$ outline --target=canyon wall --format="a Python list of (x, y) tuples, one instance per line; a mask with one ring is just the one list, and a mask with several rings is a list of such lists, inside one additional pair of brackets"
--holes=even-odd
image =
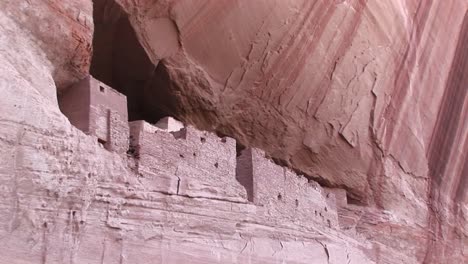
[[(397, 0), (293, 1), (248, 1), (94, 0), (47, 1), (5, 1), (0, 2), (0, 185), (2, 189), (0, 207), (0, 263), (174, 263), (190, 261), (196, 263), (392, 263), (464, 263), (468, 261), (468, 50), (468, 1)], [(57, 96), (91, 73), (129, 97), (129, 119), (149, 119), (171, 114), (190, 126), (184, 139), (163, 131), (149, 134), (140, 157), (105, 150), (95, 138), (76, 129), (60, 111)], [(201, 148), (216, 140), (230, 146)], [(206, 145), (198, 139), (199, 133), (205, 133)], [(326, 205), (326, 212), (309, 209)]]

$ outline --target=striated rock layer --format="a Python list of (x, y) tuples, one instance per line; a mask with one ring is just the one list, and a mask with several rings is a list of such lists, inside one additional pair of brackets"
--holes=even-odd
[[(467, 158), (467, 95), (465, 46), (468, 1), (410, 1), (256, 1), (248, 4), (244, 1), (208, 1), (201, 5), (186, 1), (142, 1), (135, 5), (133, 1), (120, 1), (152, 63), (169, 75), (168, 88), (177, 102), (168, 101), (168, 110), (184, 120), (205, 129), (214, 130), (233, 136), (245, 144), (263, 148), (271, 156), (327, 186), (344, 187), (351, 202), (391, 211), (407, 234), (386, 244), (417, 238), (424, 245), (414, 252), (420, 261), (463, 256), (466, 250), (467, 220), (466, 170)], [(154, 25), (167, 18), (178, 28), (169, 39), (177, 39), (178, 49), (167, 53)], [(155, 87), (144, 93), (155, 100), (163, 93)]]
[[(95, 0), (84, 0), (62, 1), (7, 1), (0, 2), (0, 185), (2, 189), (0, 203), (0, 263), (175, 263), (179, 262), (260, 263), (468, 263), (468, 52), (468, 1), (397, 0), (291, 1), (203, 1)], [(142, 148), (139, 163), (132, 157), (103, 149), (95, 137), (86, 135), (72, 126), (59, 109), (56, 94), (88, 75), (90, 67), (92, 74), (127, 95), (130, 120), (144, 119), (153, 122), (168, 113), (200, 129), (232, 137), (247, 147), (234, 162), (235, 144), (232, 139), (225, 140), (230, 147), (211, 146), (200, 150), (201, 142), (178, 138), (167, 132), (148, 135), (143, 142), (154, 147)], [(261, 148), (278, 163), (308, 177), (318, 192), (308, 189), (306, 180), (290, 170), (270, 162), (250, 147)], [(251, 185), (248, 177), (234, 177), (244, 170), (239, 164), (261, 164), (247, 174), (260, 180)], [(193, 134), (206, 133), (208, 143), (218, 140), (215, 135), (193, 129)], [(327, 212), (312, 209), (326, 204)], [(95, 48), (91, 66), (91, 44)]]

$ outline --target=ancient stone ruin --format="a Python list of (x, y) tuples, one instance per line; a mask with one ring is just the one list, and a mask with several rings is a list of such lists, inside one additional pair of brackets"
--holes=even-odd
[(106, 149), (122, 153), (125, 153), (128, 148), (129, 129), (128, 126), (127, 101), (126, 96), (90, 76), (73, 85), (58, 97), (60, 109), (73, 125), (82, 131), (89, 135), (96, 136), (99, 142), (104, 145)]
[(266, 157), (264, 152), (256, 148), (238, 149), (234, 139), (227, 137), (219, 137), (214, 133), (200, 131), (191, 126), (186, 126), (171, 117), (165, 117), (153, 125), (143, 120), (127, 122), (126, 96), (92, 77), (88, 77), (67, 89), (59, 98), (60, 109), (73, 125), (94, 138), (108, 150), (121, 154), (128, 154), (135, 160), (134, 169), (143, 185), (150, 186), (153, 191), (169, 195), (177, 195), (186, 197), (210, 199), (240, 204), (251, 204), (261, 207), (260, 214), (264, 217), (273, 217), (279, 220), (290, 221), (313, 226), (318, 224), (327, 227), (338, 227), (337, 205), (334, 193), (323, 189), (319, 184), (274, 163)]
[[(340, 229), (340, 219), (338, 210), (347, 206), (345, 190), (323, 188), (317, 183), (293, 172), (289, 168), (278, 165), (265, 156), (265, 152), (256, 148), (246, 148), (238, 145), (234, 139), (226, 136), (220, 137), (214, 133), (198, 130), (192, 126), (183, 124), (171, 117), (166, 117), (154, 124), (141, 120), (127, 122), (126, 96), (90, 76), (67, 89), (59, 98), (60, 109), (72, 124), (93, 138), (107, 150), (129, 159), (128, 167), (132, 174), (150, 193), (139, 195), (156, 195), (162, 197), (179, 197), (188, 201), (195, 199), (201, 202), (202, 206), (212, 207), (211, 203), (224, 207), (236, 208), (230, 217), (239, 221), (255, 222), (274, 225), (296, 226), (302, 228), (333, 230)], [(347, 244), (334, 248), (323, 246), (326, 258), (336, 261), (361, 261), (369, 258), (357, 247)], [(270, 250), (262, 247), (269, 247), (270, 242), (260, 240), (256, 243), (265, 245), (255, 249), (256, 259), (264, 261), (271, 261), (275, 259), (268, 256)], [(310, 251), (303, 249), (297, 260), (308, 259), (317, 259), (315, 249)], [(289, 231), (284, 230), (284, 234), (268, 231), (272, 235), (287, 236)], [(109, 220), (116, 226), (120, 219)], [(284, 259), (295, 260), (293, 256), (288, 256)], [(283, 248), (285, 242), (279, 242)]]

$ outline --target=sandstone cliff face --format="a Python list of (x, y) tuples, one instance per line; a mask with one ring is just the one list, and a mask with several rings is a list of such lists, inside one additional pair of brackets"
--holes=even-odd
[[(409, 226), (429, 225), (434, 234), (428, 241), (442, 237), (444, 233), (461, 234), (462, 248), (466, 246), (466, 180), (467, 101), (465, 44), (467, 16), (467, 2), (407, 1), (384, 3), (377, 1), (259, 1), (249, 5), (242, 1), (215, 1), (200, 5), (185, 1), (145, 1), (135, 2), (117, 1), (123, 6), (153, 64), (162, 64), (170, 79), (169, 86), (181, 109), (172, 105), (167, 106), (182, 119), (206, 129), (215, 130), (234, 136), (244, 144), (262, 147), (272, 156), (328, 186), (339, 186), (348, 190), (348, 196), (359, 203), (390, 210)], [(177, 40), (178, 49), (167, 53), (154, 25), (169, 19), (168, 27), (176, 27), (167, 39)], [(428, 252), (418, 252), (429, 261), (433, 255), (445, 255), (428, 245)], [(159, 92), (153, 92), (156, 99)]]
[[(468, 261), (468, 185), (468, 60), (466, 44), (468, 40), (468, 1), (360, 1), (158, 1), (96, 0), (94, 4), (88, 0), (60, 1), (7, 1), (0, 3), (0, 87), (1, 91), (0, 122), (2, 201), (0, 205), (2, 263), (126, 263), (158, 261), (168, 263), (194, 258), (199, 262), (293, 262), (341, 263), (348, 260), (337, 248), (346, 247), (354, 261), (384, 263), (463, 263)], [(281, 224), (263, 217), (252, 204), (247, 202), (227, 219), (219, 217), (233, 204), (151, 193), (139, 180), (128, 157), (106, 151), (92, 138), (75, 129), (59, 111), (56, 94), (89, 73), (94, 25), (94, 53), (91, 72), (128, 95), (130, 119), (154, 119), (166, 114), (174, 115), (189, 124), (235, 138), (243, 145), (263, 148), (268, 156), (327, 187), (347, 190), (347, 202), (336, 208), (340, 225), (331, 228), (317, 225), (321, 232), (293, 224), (294, 217)], [(259, 246), (246, 252), (245, 236)], [(208, 212), (194, 213), (203, 204)], [(285, 249), (278, 257), (265, 257)]]
[[(48, 67), (58, 88), (64, 88), (83, 78), (88, 74), (91, 58), (93, 25), (91, 1), (23, 1), (22, 2), (7, 0), (1, 2), (3, 19), (2, 28), (2, 44), (5, 49), (12, 46), (18, 48), (2, 51), (15, 54), (7, 59), (12, 60), (17, 60), (16, 67), (22, 67), (26, 71), (34, 67)], [(27, 64), (25, 57), (31, 60), (34, 54), (45, 58), (48, 63), (41, 62), (31, 65)], [(47, 96), (53, 99), (56, 90), (52, 88)], [(19, 57), (17, 52), (25, 52)], [(39, 88), (43, 93), (46, 87)], [(36, 82), (41, 80), (30, 80)]]

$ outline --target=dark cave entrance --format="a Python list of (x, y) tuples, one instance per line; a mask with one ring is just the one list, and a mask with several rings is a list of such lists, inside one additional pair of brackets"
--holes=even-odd
[(178, 117), (175, 108), (175, 98), (172, 94), (169, 75), (163, 63), (153, 64), (139, 41), (127, 15), (121, 7), (112, 0), (93, 0), (94, 7), (93, 14), (95, 26), (93, 41), (93, 53), (90, 71), (91, 75), (127, 96), (129, 121), (142, 120), (153, 123), (166, 116)]

